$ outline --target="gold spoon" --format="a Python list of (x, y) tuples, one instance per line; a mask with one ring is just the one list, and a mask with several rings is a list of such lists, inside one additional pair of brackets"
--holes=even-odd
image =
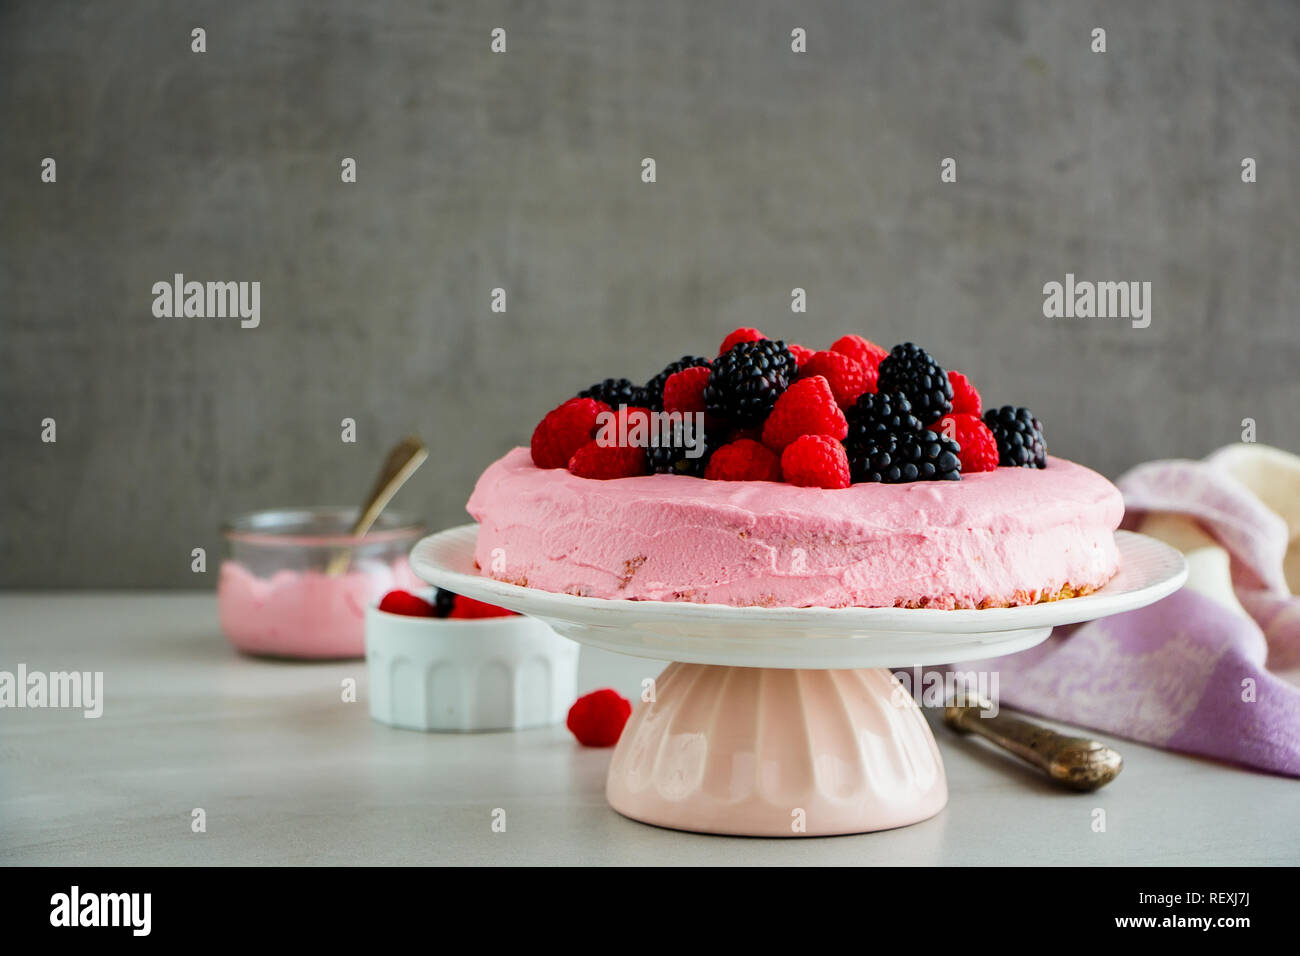
[[(428, 457), (428, 451), (423, 442), (416, 436), (407, 436), (391, 449), (350, 531), (353, 536), (361, 537), (369, 530), (397, 491), (403, 485)], [(349, 548), (335, 553), (328, 562), (325, 573), (332, 576), (343, 573), (351, 563), (353, 553)]]
[(980, 716), (989, 705), (977, 703), (965, 706), (949, 705), (944, 710), (945, 723), (960, 733), (976, 733), (1043, 771), (1055, 782), (1074, 790), (1093, 791), (1112, 781), (1122, 770), (1122, 758), (1115, 750), (1097, 741), (1076, 737), (1070, 737), (1020, 718), (1001, 713), (994, 716)]

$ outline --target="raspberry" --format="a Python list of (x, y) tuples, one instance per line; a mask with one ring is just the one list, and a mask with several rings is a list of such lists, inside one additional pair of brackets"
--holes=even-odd
[(534, 463), (540, 468), (558, 468), (567, 466), (574, 453), (592, 438), (596, 430), (596, 418), (602, 412), (611, 411), (608, 405), (590, 398), (575, 398), (567, 401), (547, 414), (534, 430), (531, 441), (531, 452)]
[(729, 481), (781, 481), (781, 465), (777, 455), (759, 442), (749, 439), (739, 439), (717, 449), (710, 458), (704, 474), (705, 479)]
[(953, 389), (952, 410), (954, 414), (968, 414), (976, 416), (982, 415), (982, 402), (979, 394), (969, 379), (962, 373), (955, 371), (949, 371), (948, 376)]
[(778, 397), (763, 427), (763, 443), (778, 453), (798, 438), (805, 435), (825, 435), (839, 442), (848, 435), (848, 423), (837, 403), (830, 385), (825, 377), (817, 375), (797, 381)]
[(457, 595), (451, 612), (448, 616), (454, 619), (473, 619), (499, 617), (516, 615), (516, 612), (497, 606), (475, 600), (462, 595)]
[(597, 747), (608, 747), (617, 743), (632, 710), (630, 702), (612, 689), (607, 688), (592, 692), (581, 697), (573, 704), (567, 715), (566, 725), (582, 746)]
[(734, 330), (724, 339), (717, 355), (721, 355), (727, 352), (738, 343), (764, 340), (768, 338), (764, 333), (757, 329), (742, 327)]
[(576, 451), (568, 463), (568, 471), (579, 477), (603, 480), (639, 476), (648, 472), (646, 449), (642, 447), (627, 447), (615, 445), (602, 446), (597, 440), (592, 439)]
[(710, 360), (705, 358), (687, 355), (667, 366), (646, 384), (643, 389), (644, 398), (647, 406), (655, 410), (663, 410), (664, 389), (667, 379), (676, 373), (689, 368), (701, 366), (707, 367), (711, 364)]
[(941, 418), (929, 429), (953, 440), (960, 445), (959, 457), (962, 475), (991, 470), (998, 468), (999, 454), (997, 442), (991, 431), (977, 415), (954, 412)]
[(800, 370), (802, 370), (808, 360), (816, 354), (814, 350), (795, 344), (789, 344), (786, 349), (793, 355)]
[(780, 460), (785, 482), (799, 486), (835, 489), (847, 488), (850, 484), (850, 469), (845, 449), (840, 442), (826, 435), (802, 435), (786, 447)]
[(710, 370), (709, 366), (695, 366), (673, 374), (668, 378), (663, 387), (663, 409), (668, 412), (703, 412), (705, 408), (703, 393), (709, 378)]
[(871, 369), (877, 368), (880, 362), (888, 355), (888, 351), (858, 335), (849, 334), (842, 337), (832, 344), (831, 351), (839, 352), (857, 360), (865, 367)]
[(816, 352), (807, 363), (801, 366), (801, 377), (820, 375), (826, 378), (840, 408), (846, 411), (851, 408), (862, 393), (876, 391), (877, 372), (875, 366), (865, 366), (857, 360), (843, 353), (835, 351)]
[(405, 590), (392, 590), (383, 596), (378, 606), (379, 610), (399, 615), (419, 617), (434, 617), (434, 607), (422, 598)]

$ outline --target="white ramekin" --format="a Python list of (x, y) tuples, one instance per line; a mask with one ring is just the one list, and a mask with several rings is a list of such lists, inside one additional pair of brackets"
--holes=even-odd
[[(392, 614), (371, 606), (366, 609), (365, 640), (369, 680), (369, 708), (374, 720), (391, 726), (428, 731), (462, 731), (515, 730), (562, 722), (575, 698), (579, 646), (536, 619), (520, 615), (478, 619), (437, 619)], [(432, 591), (421, 595), (432, 601)]]

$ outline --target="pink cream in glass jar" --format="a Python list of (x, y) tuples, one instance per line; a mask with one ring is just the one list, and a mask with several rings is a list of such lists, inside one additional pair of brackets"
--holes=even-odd
[[(218, 593), (219, 616), (224, 633), (235, 647), (249, 654), (302, 659), (361, 658), (365, 654), (364, 610), (394, 588), (411, 589), (425, 586), (411, 571), (407, 558), (412, 547), (425, 533), (423, 525), (397, 514), (384, 513), (369, 532), (357, 538), (347, 533), (357, 512), (337, 506), (260, 511), (235, 518), (222, 528), (227, 550), (219, 574)], [(335, 555), (345, 551), (350, 558), (342, 573), (328, 574), (326, 569)]]

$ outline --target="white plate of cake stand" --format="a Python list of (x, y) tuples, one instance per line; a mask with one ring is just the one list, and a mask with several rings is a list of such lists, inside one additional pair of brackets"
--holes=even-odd
[(1082, 622), (1148, 605), (1176, 591), (1186, 581), (1187, 567), (1180, 552), (1144, 535), (1117, 531), (1121, 570), (1105, 587), (1089, 595), (1029, 606), (975, 610), (875, 608), (769, 608), (575, 597), (502, 582), (480, 575), (473, 560), (478, 527), (471, 523), (422, 539), (410, 553), (413, 570), (432, 584), (541, 619), (559, 633), (581, 643), (637, 657), (672, 661), (634, 710), (612, 755), (605, 795), (615, 811), (645, 823), (691, 831), (758, 836), (802, 836), (868, 832), (915, 823), (937, 814), (947, 803), (946, 778), (935, 740), (919, 707), (889, 670), (994, 657), (1039, 645), (1054, 626)]

